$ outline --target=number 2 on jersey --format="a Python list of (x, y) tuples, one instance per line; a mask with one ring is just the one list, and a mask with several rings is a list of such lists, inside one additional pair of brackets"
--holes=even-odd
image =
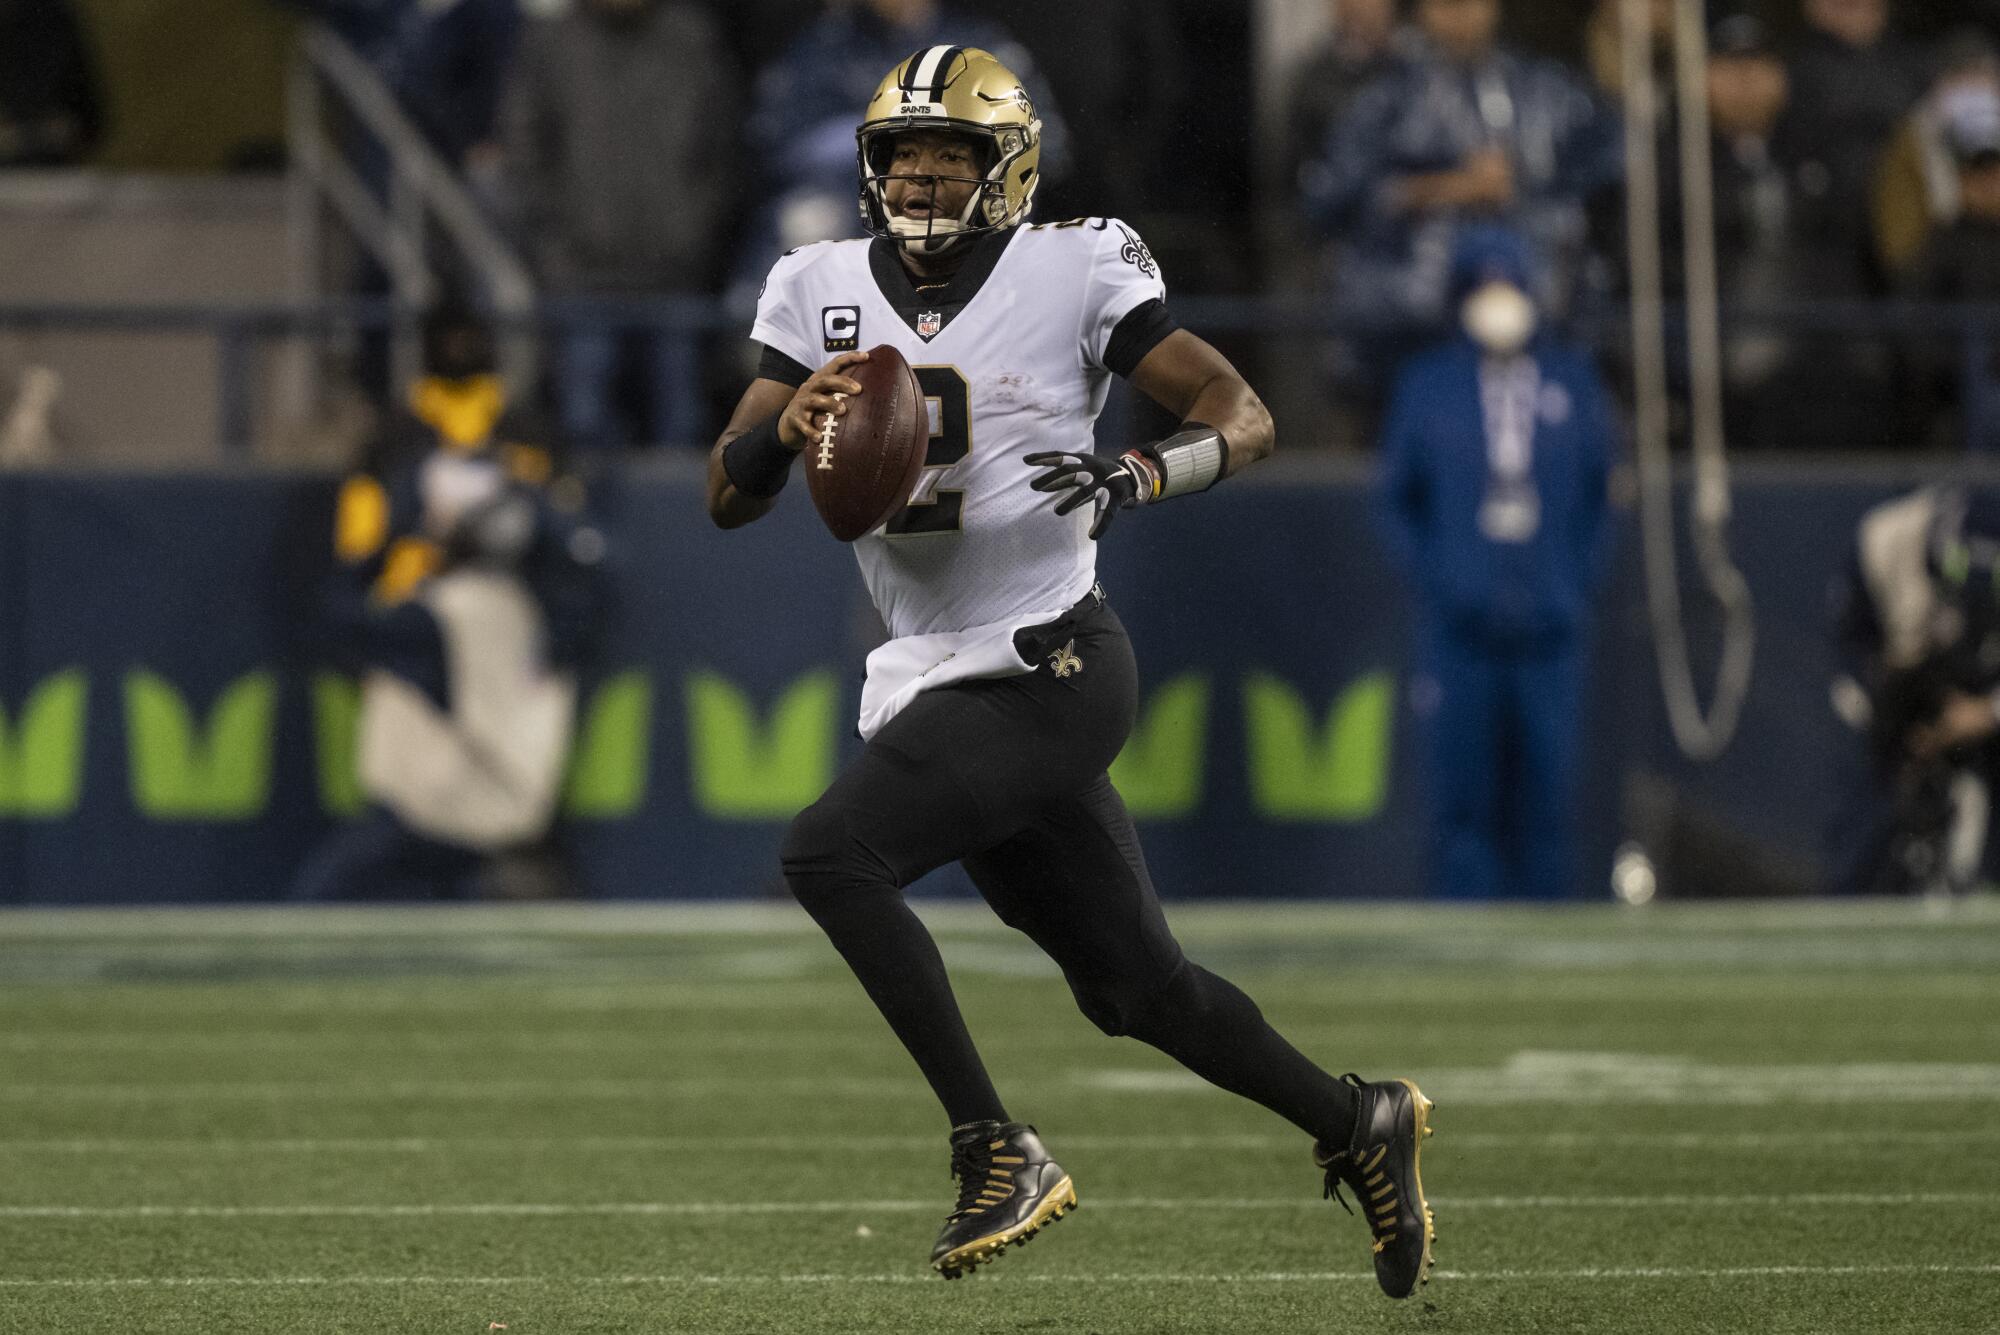
[(957, 465), (971, 453), (971, 420), (968, 382), (955, 366), (933, 365), (912, 367), (931, 414), (931, 433), (924, 464), (924, 472), (911, 502), (892, 516), (885, 525), (886, 536), (961, 532), (964, 489), (944, 489), (937, 486), (941, 470)]

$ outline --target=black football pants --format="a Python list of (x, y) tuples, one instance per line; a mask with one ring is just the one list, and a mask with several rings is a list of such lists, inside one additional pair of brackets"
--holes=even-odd
[(1093, 595), (1059, 621), (1016, 638), (1033, 674), (960, 683), (921, 694), (881, 731), (789, 830), (781, 856), (791, 891), (827, 934), (914, 1058), (955, 1125), (1007, 1116), (967, 1033), (935, 944), (902, 897), (901, 888), (937, 867), (959, 860), (1001, 920), (1029, 936), (1058, 963), (1083, 1013), (1108, 1034), (1133, 1036), (1169, 1054), (1212, 1083), (1257, 1101), (1318, 1138), (1345, 1145), (1352, 1132), (1354, 1095), (1273, 1032), (1254, 1003), (1236, 987), (1186, 959), (1166, 923), (1131, 821), (1106, 772), (1134, 724), (1137, 678), (1129, 641), (1115, 614)]

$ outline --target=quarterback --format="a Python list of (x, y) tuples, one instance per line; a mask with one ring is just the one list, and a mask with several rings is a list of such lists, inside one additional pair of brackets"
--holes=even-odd
[[(908, 504), (855, 544), (861, 572), (891, 639), (868, 658), (860, 722), (865, 748), (789, 829), (781, 855), (789, 887), (847, 962), (944, 1105), (959, 1193), (930, 1258), (947, 1279), (969, 1272), (1076, 1206), (1077, 1188), (1032, 1127), (1011, 1118), (967, 1032), (934, 941), (902, 897), (902, 886), (957, 860), (1001, 919), (1029, 936), (1059, 964), (1082, 1012), (1105, 1032), (1151, 1043), (1212, 1083), (1258, 1102), (1310, 1135), (1329, 1195), (1348, 1185), (1371, 1227), (1378, 1281), (1392, 1297), (1408, 1296), (1427, 1278), (1434, 1232), (1418, 1169), (1430, 1105), (1412, 1082), (1333, 1078), (1277, 1035), (1245, 993), (1185, 957), (1164, 919), (1131, 820), (1106, 774), (1135, 720), (1136, 672), (1128, 638), (1095, 578), (1095, 543), (1120, 510), (1196, 494), (1271, 453), (1274, 426), (1257, 396), (1218, 351), (1173, 322), (1157, 263), (1135, 231), (1114, 219), (1027, 222), (1038, 181), (1040, 123), (1015, 74), (981, 49), (939, 46), (914, 53), (879, 84), (858, 131), (861, 208), (872, 239), (811, 244), (784, 256), (769, 274), (752, 331), (762, 362), (710, 458), (707, 508), (717, 524), (733, 529), (767, 513), (801, 450), (862, 386), (844, 374), (876, 343), (892, 344), (912, 365), (932, 415), (924, 473)], [(1182, 419), (1181, 431), (1113, 458), (1092, 453), (1092, 428), (1117, 373)]]

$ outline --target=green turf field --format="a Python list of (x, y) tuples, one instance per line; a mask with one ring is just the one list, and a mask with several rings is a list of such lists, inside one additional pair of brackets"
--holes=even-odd
[(1281, 1028), (1333, 1070), (1416, 1077), (1439, 1106), (1423, 1168), (1439, 1219), (1438, 1272), (1418, 1299), (1391, 1304), (1371, 1280), (1365, 1226), (1322, 1199), (1303, 1137), (1258, 1109), (1192, 1082), (1147, 1048), (1098, 1036), (1034, 949), (971, 907), (932, 915), (973, 1025), (1016, 1116), (1035, 1122), (1076, 1179), (1083, 1209), (986, 1271), (949, 1285), (926, 1272), (927, 1249), (952, 1195), (935, 1104), (828, 948), (792, 910), (658, 909), (0, 915), (0, 1332), (390, 1332), (941, 1332), (1967, 1332), (2000, 1330), (2000, 915), (1989, 901), (1940, 917), (1906, 905), (1561, 912), (1182, 908), (1176, 918), (1191, 953), (1246, 987)]

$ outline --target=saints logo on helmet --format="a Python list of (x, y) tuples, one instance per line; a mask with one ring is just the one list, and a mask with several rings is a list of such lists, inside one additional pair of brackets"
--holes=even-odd
[[(1018, 77), (990, 53), (976, 48), (936, 46), (917, 52), (895, 68), (877, 87), (857, 133), (860, 180), (860, 207), (864, 226), (870, 235), (895, 240), (911, 250), (936, 254), (966, 235), (1012, 227), (1027, 218), (1039, 180), (1041, 123)], [(956, 178), (976, 186), (959, 218), (904, 219), (891, 213), (885, 193), (896, 135), (919, 128), (963, 134), (979, 142), (979, 176)]]

